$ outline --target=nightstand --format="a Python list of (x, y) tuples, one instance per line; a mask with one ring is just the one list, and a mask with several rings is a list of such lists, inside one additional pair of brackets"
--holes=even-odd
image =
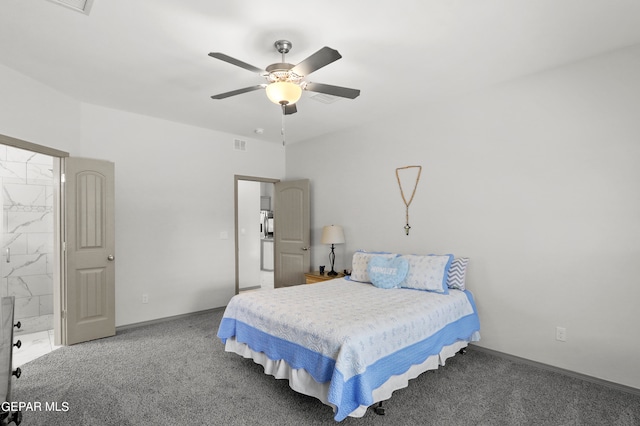
[(335, 276), (329, 276), (326, 271), (322, 276), (318, 271), (311, 272), (305, 273), (306, 284), (311, 284), (331, 280), (336, 278), (340, 278), (345, 276), (345, 274), (340, 272)]

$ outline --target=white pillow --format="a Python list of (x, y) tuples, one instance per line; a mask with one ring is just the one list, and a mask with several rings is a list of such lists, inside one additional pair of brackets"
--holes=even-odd
[(409, 270), (405, 279), (400, 286), (404, 288), (409, 288), (430, 291), (448, 295), (448, 288), (447, 284), (448, 272), (454, 257), (452, 254), (445, 255), (402, 255), (409, 261)]
[(383, 252), (368, 252), (361, 250), (354, 252), (352, 260), (352, 268), (350, 280), (367, 283), (372, 283), (368, 273), (368, 266), (370, 261), (373, 256), (381, 256), (390, 259), (398, 256), (398, 254)]

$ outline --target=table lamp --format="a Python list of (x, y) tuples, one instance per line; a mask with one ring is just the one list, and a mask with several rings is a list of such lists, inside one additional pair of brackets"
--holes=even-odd
[(343, 229), (341, 226), (333, 225), (324, 226), (322, 231), (321, 240), (321, 244), (331, 244), (331, 251), (329, 255), (330, 262), (331, 266), (331, 271), (326, 274), (332, 276), (337, 276), (338, 274), (334, 269), (335, 258), (334, 245), (337, 244), (341, 244), (345, 243), (345, 239)]

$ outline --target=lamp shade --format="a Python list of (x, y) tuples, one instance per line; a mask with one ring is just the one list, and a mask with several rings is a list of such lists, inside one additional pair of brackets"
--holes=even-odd
[(266, 88), (266, 93), (269, 99), (274, 103), (282, 105), (288, 105), (296, 103), (300, 99), (302, 92), (301, 87), (297, 84), (285, 81), (277, 81), (269, 84)]
[(341, 244), (345, 243), (345, 239), (344, 232), (342, 226), (334, 225), (330, 225), (328, 226), (324, 226), (322, 231), (321, 240), (321, 244)]

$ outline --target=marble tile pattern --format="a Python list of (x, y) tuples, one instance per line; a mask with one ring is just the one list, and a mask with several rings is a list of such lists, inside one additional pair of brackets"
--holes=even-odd
[(2, 235), (2, 246), (0, 260), (0, 296), (15, 296), (15, 320), (21, 321), (26, 332), (52, 329), (53, 296), (53, 158), (48, 156), (7, 146), (0, 145), (0, 199), (2, 207), (0, 211), (0, 219)]
[(54, 344), (54, 337), (53, 330), (38, 331), (40, 332), (18, 335), (14, 335), (14, 342), (21, 340), (21, 347), (19, 348), (13, 347), (12, 364), (13, 369), (21, 366), (24, 364), (49, 353), (52, 351), (61, 347)]

